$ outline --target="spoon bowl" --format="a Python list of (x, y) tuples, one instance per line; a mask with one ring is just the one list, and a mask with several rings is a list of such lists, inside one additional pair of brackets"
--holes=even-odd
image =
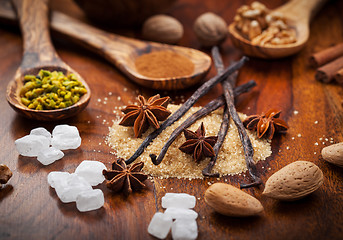
[[(210, 68), (211, 64), (211, 58), (207, 55), (200, 51), (183, 47), (167, 45), (162, 45), (158, 43), (150, 42), (145, 42), (146, 46), (142, 48), (133, 48), (128, 56), (126, 63), (118, 67), (131, 79), (140, 85), (155, 89), (162, 90), (169, 90), (184, 89), (189, 87), (197, 83), (206, 76)], [(135, 60), (140, 56), (150, 53), (160, 51), (170, 51), (185, 57), (191, 61), (194, 65), (194, 70), (191, 74), (180, 77), (172, 77), (158, 78), (148, 77), (139, 73), (135, 65)]]
[[(8, 103), (15, 111), (28, 118), (44, 121), (55, 121), (71, 117), (82, 111), (88, 104), (90, 100), (91, 92), (89, 87), (84, 79), (74, 70), (59, 58), (50, 40), (48, 24), (48, 8), (47, 4), (48, 0), (14, 0), (13, 2), (16, 8), (24, 40), (24, 52), (21, 64), (15, 74), (14, 79), (10, 81), (7, 87), (6, 95)], [(87, 89), (87, 93), (81, 96), (78, 102), (71, 106), (65, 108), (50, 110), (40, 110), (30, 109), (22, 103), (20, 93), (24, 83), (24, 76), (29, 74), (32, 75), (37, 75), (41, 69), (52, 71), (61, 71), (65, 75), (72, 73), (76, 75), (77, 78), (83, 85)]]
[(241, 34), (237, 29), (235, 23), (231, 23), (228, 28), (232, 42), (235, 46), (243, 51), (243, 53), (249, 56), (267, 59), (272, 59), (286, 57), (294, 54), (300, 51), (304, 47), (308, 40), (310, 32), (309, 27), (310, 21), (316, 13), (327, 0), (292, 0), (284, 5), (272, 11), (282, 13), (286, 20), (288, 24), (291, 28), (295, 29), (297, 36), (297, 41), (294, 43), (280, 45), (270, 46), (261, 46), (256, 44), (252, 44), (248, 39), (244, 38)]
[[(70, 68), (61, 68), (53, 66), (41, 66), (43, 67), (33, 68), (23, 74), (18, 69), (15, 75), (15, 79), (10, 82), (7, 87), (7, 100), (9, 104), (15, 111), (24, 116), (28, 118), (43, 121), (56, 121), (68, 118), (77, 114), (81, 112), (88, 104), (90, 100), (91, 92), (89, 87), (82, 77), (76, 72)], [(24, 105), (21, 101), (20, 91), (24, 85), (24, 81), (23, 76), (28, 74), (33, 75), (37, 75), (41, 69), (52, 71), (61, 71), (65, 76), (71, 73), (75, 74), (77, 78), (87, 90), (87, 93), (81, 96), (78, 102), (71, 106), (64, 108), (60, 109), (48, 110), (39, 110), (31, 109)]]

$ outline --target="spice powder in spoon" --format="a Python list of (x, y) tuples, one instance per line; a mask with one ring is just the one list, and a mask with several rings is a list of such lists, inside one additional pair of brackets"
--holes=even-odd
[(167, 78), (182, 77), (191, 75), (194, 71), (194, 65), (191, 60), (186, 57), (174, 52), (170, 51), (155, 51), (150, 53), (144, 54), (140, 56), (136, 59), (135, 64), (137, 71), (142, 75), (153, 78)]

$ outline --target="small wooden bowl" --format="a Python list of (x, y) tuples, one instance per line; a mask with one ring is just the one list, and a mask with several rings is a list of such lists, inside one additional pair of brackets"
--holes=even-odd
[(246, 39), (238, 32), (236, 28), (235, 23), (230, 24), (228, 28), (232, 42), (236, 47), (242, 50), (244, 54), (249, 56), (267, 59), (273, 59), (285, 57), (292, 55), (300, 51), (304, 47), (308, 40), (310, 33), (309, 25), (311, 20), (316, 13), (322, 6), (327, 0), (290, 0), (290, 1), (274, 10), (271, 12), (276, 12), (281, 13), (288, 22), (289, 26), (296, 30), (297, 37), (297, 41), (294, 43), (279, 45), (271, 46), (267, 46), (253, 45), (250, 41)]
[[(82, 95), (78, 102), (71, 106), (62, 109), (48, 110), (38, 110), (30, 109), (21, 102), (20, 92), (24, 84), (23, 77), (16, 78), (12, 81), (8, 84), (6, 94), (9, 105), (17, 112), (23, 116), (28, 118), (37, 120), (42, 121), (56, 121), (68, 118), (74, 116), (84, 110), (88, 104), (90, 100), (91, 92), (89, 87), (80, 75), (74, 71), (66, 71), (65, 69), (53, 67), (49, 66), (50, 67), (44, 67), (43, 69), (51, 71), (58, 70), (56, 71), (61, 71), (66, 75), (70, 73), (74, 73), (87, 90), (86, 94)], [(33, 69), (25, 73), (35, 75), (39, 72), (41, 68)]]

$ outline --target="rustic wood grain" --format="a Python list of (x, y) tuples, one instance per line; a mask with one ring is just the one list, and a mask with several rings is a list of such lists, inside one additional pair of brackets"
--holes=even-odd
[[(273, 107), (282, 109), (281, 117), (286, 120), (290, 126), (289, 132), (274, 139), (272, 144), (273, 154), (265, 161), (258, 164), (258, 169), (261, 173), (263, 182), (278, 169), (296, 160), (307, 160), (316, 163), (324, 174), (324, 184), (320, 189), (311, 195), (297, 202), (285, 203), (269, 199), (261, 195), (264, 185), (257, 188), (244, 190), (260, 200), (266, 211), (261, 217), (247, 218), (235, 218), (225, 217), (215, 213), (204, 204), (203, 195), (209, 183), (227, 181), (238, 187), (240, 181), (249, 181), (247, 173), (218, 179), (193, 180), (173, 179), (147, 181), (148, 187), (145, 191), (133, 194), (126, 199), (121, 194), (113, 194), (103, 185), (98, 186), (105, 193), (105, 205), (101, 210), (85, 213), (78, 212), (74, 203), (64, 204), (59, 201), (54, 190), (49, 188), (45, 177), (51, 171), (66, 171), (73, 172), (80, 162), (85, 159), (102, 161), (108, 168), (115, 157), (105, 142), (108, 128), (119, 114), (118, 107), (134, 101), (138, 93), (148, 96), (159, 92), (163, 95), (170, 95), (176, 103), (180, 103), (180, 94), (189, 97), (195, 89), (165, 92), (139, 87), (123, 75), (106, 60), (62, 38), (54, 38), (55, 46), (61, 58), (83, 76), (92, 90), (92, 98), (87, 108), (75, 117), (61, 121), (43, 123), (22, 118), (10, 108), (5, 98), (5, 90), (21, 61), (22, 47), (20, 32), (6, 24), (0, 25), (0, 91), (1, 95), (0, 104), (0, 145), (2, 149), (0, 155), (0, 162), (5, 164), (13, 171), (13, 175), (6, 187), (0, 190), (0, 239), (153, 239), (146, 230), (150, 220), (157, 208), (162, 212), (161, 197), (167, 192), (185, 192), (195, 195), (198, 199), (195, 209), (199, 214), (198, 223), (199, 239), (343, 239), (343, 169), (323, 161), (320, 155), (321, 149), (329, 143), (331, 137), (335, 143), (343, 140), (343, 88), (335, 83), (324, 84), (314, 80), (315, 70), (309, 67), (308, 58), (314, 52), (343, 41), (343, 1), (330, 1), (311, 23), (309, 42), (297, 56), (272, 61), (253, 59), (239, 72), (238, 85), (253, 79), (259, 84), (251, 93), (240, 96), (236, 103), (238, 110), (247, 114), (259, 113)], [(27, 134), (32, 128), (42, 126), (51, 131), (55, 125), (65, 123), (79, 127), (83, 143), (79, 149), (66, 152), (64, 158), (48, 166), (43, 166), (33, 158), (19, 156), (14, 147), (14, 140)], [(192, 29), (192, 25), (197, 16), (206, 11), (212, 11), (224, 17), (228, 22), (232, 21), (235, 11), (240, 5), (252, 1), (188, 0), (179, 0), (169, 13), (181, 20), (185, 28), (185, 35), (181, 41), (181, 46), (200, 48)], [(242, 54), (227, 40), (220, 49), (226, 66), (233, 59), (237, 59)], [(217, 86), (197, 103), (203, 105), (221, 94), (221, 87)], [(265, 2), (269, 8), (274, 8), (286, 2), (282, 0)], [(62, 0), (58, 5), (71, 4), (69, 0)], [(212, 68), (207, 78), (214, 76), (216, 70)], [(139, 30), (129, 32), (130, 36), (139, 35)], [(154, 196), (154, 185), (156, 192), (156, 200)]]

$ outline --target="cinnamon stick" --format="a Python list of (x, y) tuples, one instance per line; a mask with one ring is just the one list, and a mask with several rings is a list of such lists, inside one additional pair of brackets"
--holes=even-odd
[(336, 73), (334, 77), (337, 82), (341, 84), (343, 84), (343, 68), (340, 68)]
[(318, 67), (323, 65), (341, 56), (343, 56), (343, 42), (332, 47), (326, 49), (317, 53), (313, 54), (310, 58), (310, 64), (314, 67)]
[(321, 81), (327, 83), (333, 80), (334, 78), (336, 73), (342, 68), (343, 68), (343, 55), (335, 60), (317, 69), (315, 76), (316, 80)]

